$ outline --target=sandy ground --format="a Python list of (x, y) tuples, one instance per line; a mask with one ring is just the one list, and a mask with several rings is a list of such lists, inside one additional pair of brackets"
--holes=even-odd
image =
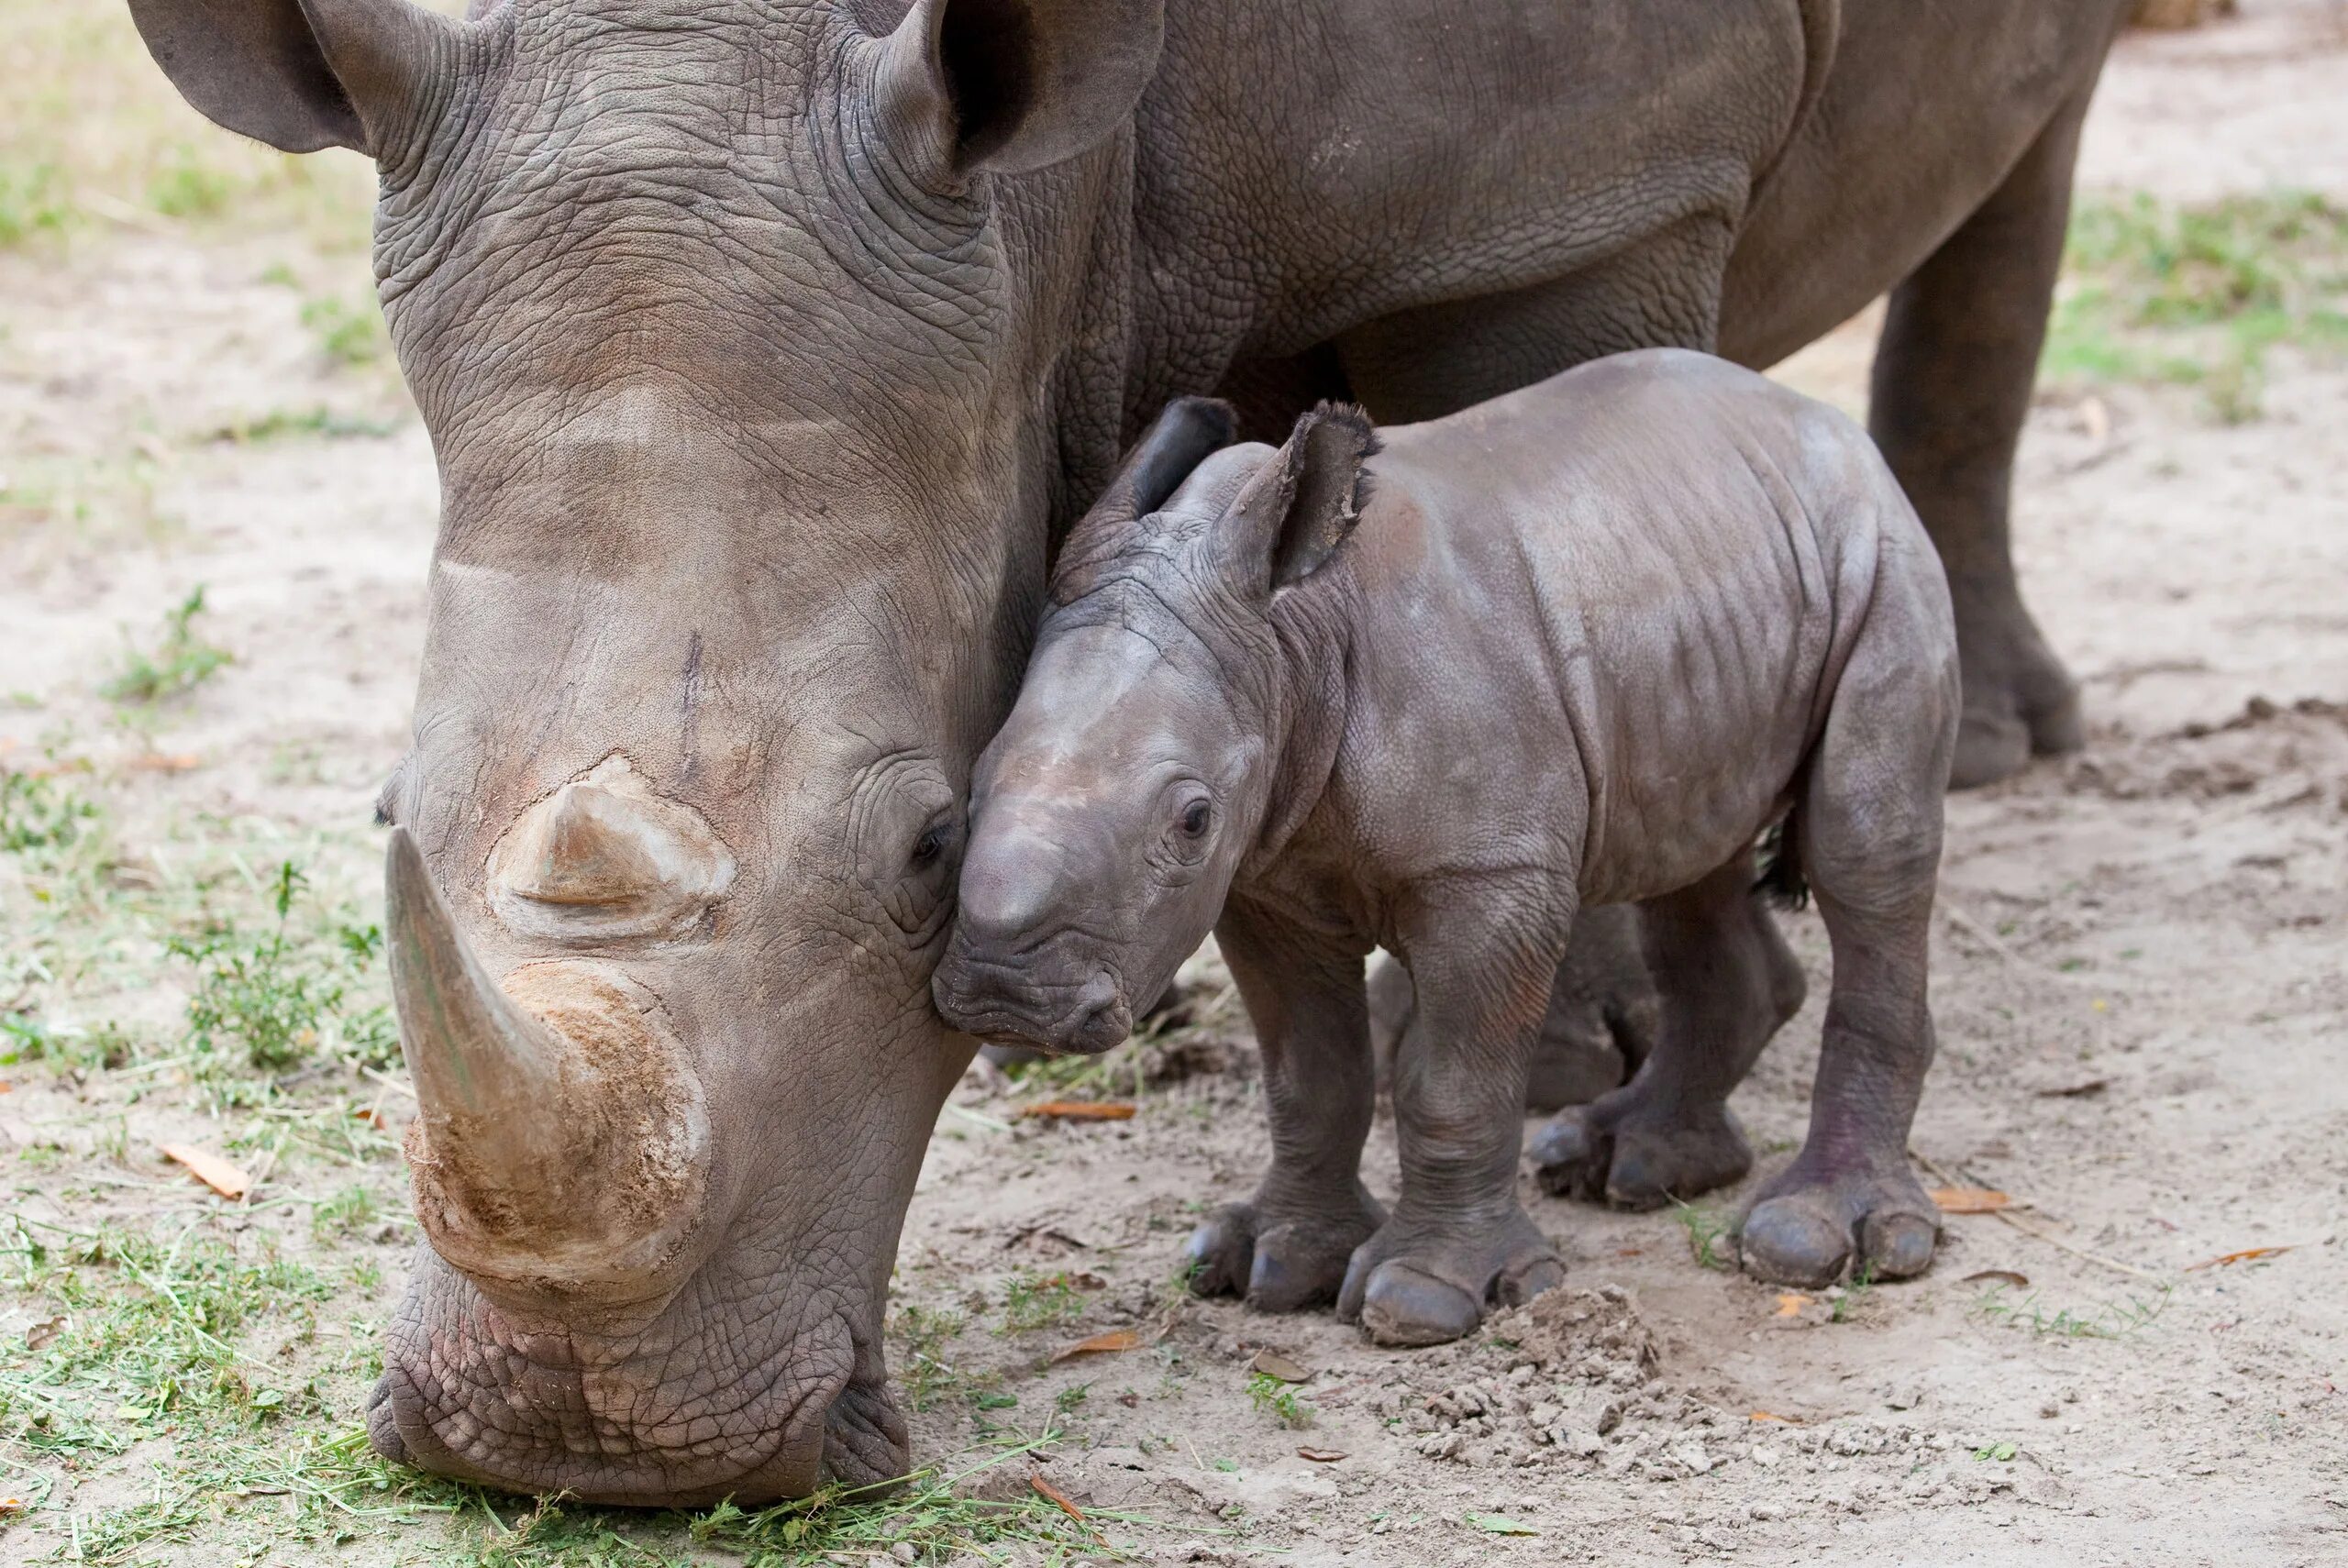
[[(939, 1125), (900, 1257), (900, 1300), (969, 1320), (928, 1353), (1019, 1403), (989, 1411), (955, 1393), (915, 1418), (925, 1457), (1058, 1406), (1069, 1435), (1044, 1470), (1071, 1497), (1165, 1520), (1134, 1540), (1152, 1559), (1415, 1564), (1554, 1561), (2280, 1565), (2348, 1562), (2348, 1275), (2340, 1236), (2348, 1180), (2348, 375), (2282, 355), (2257, 421), (2215, 424), (2183, 392), (2117, 387), (2048, 400), (2032, 414), (2017, 491), (2026, 591), (2087, 689), (2094, 723), (2087, 753), (1955, 801), (1933, 979), (1943, 1044), (1914, 1143), (1953, 1181), (2013, 1194), (2017, 1218), (1955, 1217), (1936, 1268), (1922, 1282), (1800, 1302), (1698, 1264), (1680, 1220), (1527, 1200), (1571, 1264), (1571, 1287), (1460, 1348), (1383, 1353), (1325, 1317), (1268, 1319), (1224, 1302), (1162, 1306), (1195, 1214), (1251, 1187), (1266, 1144), (1241, 1018), (1210, 964), (1198, 973), (1191, 1030), (1137, 1054), (1140, 1114), (1123, 1125), (1013, 1121), (1029, 1090), (975, 1071)], [(136, 459), (142, 484), (77, 527), (0, 527), (0, 742), (18, 763), (50, 745), (99, 761), (132, 833), (202, 817), (309, 843), (360, 887), (369, 874), (368, 803), (404, 742), (435, 507), (428, 444), (384, 376), (329, 369), (309, 345), (269, 243), (202, 241), (132, 227), (68, 268), (0, 256), (0, 473)], [(2205, 32), (2126, 40), (2088, 130), (2085, 183), (2193, 198), (2282, 183), (2348, 193), (2348, 28), (2337, 6), (2246, 3), (2248, 17)], [(155, 737), (113, 724), (91, 690), (129, 627), (149, 627), (199, 580), (237, 662)], [(139, 1141), (210, 1125), (190, 1106), (31, 1076), (0, 1109), (0, 1131), (17, 1149), (74, 1140), (95, 1114), (120, 1114)], [(1735, 1100), (1770, 1168), (1801, 1134), (1820, 1019), (1814, 999)], [(200, 1214), (207, 1200), (138, 1153), (114, 1184), (17, 1180), (19, 1213)], [(210, 435), (275, 409), (319, 406), (393, 425), (388, 436), (241, 444)], [(1861, 322), (1783, 370), (1798, 385), (1856, 407), (1868, 342)], [(1071, 1277), (1080, 1313), (1047, 1330), (1002, 1332), (1006, 1281)], [(1268, 1347), (1309, 1371), (1293, 1419), (1249, 1397), (1250, 1362)], [(71, 1495), (76, 1511), (137, 1494), (138, 1455)], [(350, 1241), (382, 1264), (378, 1314), (404, 1270), (404, 1231)], [(66, 1540), (55, 1521), (0, 1538), (0, 1561), (46, 1553)], [(1079, 1338), (1134, 1328), (1138, 1349), (1047, 1363)], [(1814, 915), (1789, 923), (1821, 999), (1827, 955)], [(178, 1001), (167, 988), (105, 999), (118, 1011), (168, 1020)], [(328, 287), (360, 287), (363, 258), (305, 260)], [(1380, 1121), (1369, 1180), (1391, 1196), (1391, 1123)], [(350, 1548), (363, 1561), (424, 1549), (417, 1539)], [(153, 754), (199, 758), (187, 771), (136, 771)]]

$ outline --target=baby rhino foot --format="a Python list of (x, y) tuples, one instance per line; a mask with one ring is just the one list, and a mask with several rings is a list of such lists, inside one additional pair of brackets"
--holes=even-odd
[(1659, 1111), (1632, 1088), (1560, 1112), (1534, 1134), (1529, 1146), (1538, 1180), (1547, 1192), (1627, 1209), (1652, 1209), (1737, 1182), (1751, 1169), (1751, 1150), (1733, 1115), (1723, 1107), (1698, 1114)]
[(1354, 1252), (1338, 1300), (1339, 1318), (1361, 1323), (1375, 1344), (1420, 1347), (1456, 1340), (1475, 1330), (1489, 1305), (1517, 1306), (1564, 1282), (1565, 1270), (1553, 1249), (1521, 1209), (1497, 1220), (1468, 1222), (1390, 1221)]
[(1194, 1231), (1186, 1247), (1192, 1291), (1199, 1296), (1237, 1295), (1257, 1310), (1291, 1312), (1332, 1301), (1337, 1296), (1352, 1253), (1386, 1220), (1382, 1209), (1358, 1185), (1351, 1199), (1319, 1210), (1273, 1205), (1261, 1199), (1222, 1206)]
[(1798, 1157), (1794, 1165), (1767, 1184), (1740, 1222), (1738, 1242), (1744, 1271), (1773, 1283), (1816, 1288), (1834, 1284), (1846, 1271), (1872, 1279), (1901, 1279), (1922, 1274), (1932, 1261), (1940, 1228), (1938, 1209), (1907, 1169), (1820, 1172)]

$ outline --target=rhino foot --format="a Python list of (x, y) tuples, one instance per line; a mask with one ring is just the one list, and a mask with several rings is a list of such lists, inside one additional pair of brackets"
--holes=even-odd
[(1958, 588), (1956, 607), (1963, 677), (1963, 712), (1949, 787), (1961, 790), (1988, 784), (2019, 773), (2033, 756), (2077, 752), (2085, 743), (2077, 687), (2020, 602), (2001, 594), (1980, 595), (1988, 602), (1967, 604), (1966, 592)]
[(1354, 1251), (1385, 1222), (1385, 1213), (1358, 1183), (1350, 1200), (1317, 1206), (1275, 1203), (1263, 1198), (1224, 1205), (1193, 1231), (1186, 1249), (1192, 1291), (1200, 1296), (1241, 1295), (1251, 1309), (1270, 1312), (1294, 1312), (1335, 1300)]
[(1847, 1271), (1865, 1279), (1901, 1279), (1923, 1274), (1933, 1259), (1941, 1226), (1936, 1206), (1903, 1164), (1832, 1173), (1800, 1158), (1767, 1185), (1739, 1224), (1737, 1242), (1744, 1271), (1768, 1282), (1811, 1288), (1835, 1284)]
[(1489, 1307), (1520, 1305), (1564, 1282), (1565, 1266), (1528, 1215), (1515, 1207), (1495, 1220), (1437, 1219), (1390, 1221), (1354, 1252), (1338, 1300), (1339, 1318), (1360, 1323), (1373, 1343), (1387, 1346), (1425, 1346), (1459, 1339), (1476, 1329)]
[(1610, 1093), (1588, 1105), (1565, 1109), (1535, 1132), (1529, 1146), (1537, 1178), (1548, 1193), (1633, 1210), (1654, 1209), (1742, 1180), (1753, 1165), (1750, 1147), (1733, 1115), (1723, 1105), (1691, 1112), (1682, 1110), (1660, 1110), (1634, 1087)]

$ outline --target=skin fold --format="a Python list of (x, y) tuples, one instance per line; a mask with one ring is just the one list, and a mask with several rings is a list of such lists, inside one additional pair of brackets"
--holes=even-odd
[[(1744, 1266), (1762, 1278), (1817, 1286), (1851, 1269), (1898, 1279), (1929, 1265), (1939, 1224), (1904, 1155), (1933, 1043), (1925, 956), (1947, 775), (1962, 712), (1956, 638), (1946, 581), (1913, 509), (1866, 435), (1839, 414), (1715, 359), (1660, 349), (1611, 358), (1445, 419), (1386, 431), (1382, 451), (1359, 411), (1323, 406), (1281, 447), (1224, 447), (1179, 483), (1116, 485), (1069, 542), (1013, 715), (979, 761), (956, 927), (933, 984), (943, 1013), (967, 1029), (1077, 1052), (1103, 1050), (1212, 925), (1262, 1043), (1274, 1158), (1254, 1198), (1219, 1210), (1191, 1239), (1196, 1286), (1279, 1311), (1330, 1300), (1382, 1344), (1437, 1343), (1562, 1279), (1562, 1266), (1515, 1198), (1522, 1108), (1556, 970), (1584, 907), (1635, 903), (1642, 943), (1662, 956), (1658, 1038), (1631, 1081), (1548, 1128), (1541, 1157), (1571, 1187), (1633, 1202), (1690, 1196), (1744, 1176), (1751, 1157), (1725, 1099), (1800, 996), (1790, 956), (1752, 893), (1755, 837), (1780, 822), (1778, 883), (1807, 878), (1833, 943), (1833, 983), (1809, 1140), (1742, 1218)], [(1373, 1075), (1361, 960), (1377, 944), (1408, 966), (1416, 1005), (1392, 1065), (1402, 1183), (1389, 1213), (1359, 1184)], [(1136, 453), (1137, 469), (1217, 441), (1230, 425), (1220, 404), (1176, 403)]]
[[(289, 150), (353, 148), (379, 168), (374, 262), (395, 352), (434, 443), (443, 501), (412, 748), (382, 799), (408, 838), (403, 1036), (433, 1104), (424, 1154), (465, 1178), (423, 1192), (426, 1246), (390, 1322), (371, 1438), (383, 1452), (486, 1483), (614, 1502), (761, 1501), (909, 1468), (880, 1352), (885, 1287), (930, 1125), (972, 1046), (933, 1010), (973, 758), (1007, 712), (1058, 543), (1114, 474), (1123, 447), (1170, 395), (1224, 392), (1266, 432), (1321, 397), (1354, 397), (1391, 421), (1434, 417), (1612, 350), (1680, 344), (1760, 363), (1898, 287), (1877, 425), (1955, 571), (1977, 778), (2068, 740), (2069, 684), (2031, 628), (2005, 562), (2004, 466), (2021, 422), (2068, 184), (2069, 138), (2122, 0), (1585, 0), (1460, 10), (1421, 0), (479, 0), (461, 21), (397, 0), (128, 0), (159, 67), (213, 120)], [(662, 1105), (570, 1141), (462, 1100), (482, 1081), (591, 1088), (611, 1078), (597, 1042), (624, 1026), (655, 1041)], [(1560, 990), (1577, 1039), (1599, 1040), (1653, 988), (1592, 961)], [(604, 1198), (575, 1200), (631, 1161), (628, 1137), (692, 1165)]]

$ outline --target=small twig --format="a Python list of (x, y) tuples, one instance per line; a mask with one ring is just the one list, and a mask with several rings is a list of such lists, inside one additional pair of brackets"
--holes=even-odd
[(413, 1086), (371, 1066), (362, 1066), (360, 1070), (363, 1075), (387, 1088), (414, 1099), (417, 1097)]
[[(2156, 1273), (2085, 1249), (2023, 1220), (2009, 1209), (1988, 1210), (1992, 1216), (2024, 1234), (2084, 1260), (2132, 1276), (2159, 1283), (2164, 1277)], [(1910, 1156), (1948, 1187), (1959, 1186), (1958, 1180), (1927, 1156), (1911, 1147)]]

